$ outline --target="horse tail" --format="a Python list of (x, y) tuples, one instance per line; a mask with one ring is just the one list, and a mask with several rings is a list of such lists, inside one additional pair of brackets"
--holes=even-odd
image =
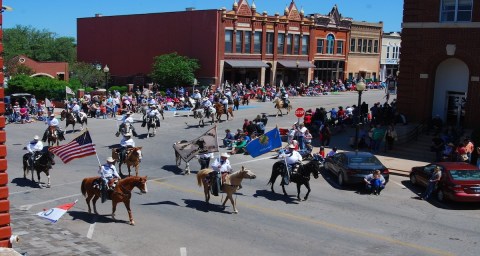
[(280, 174), (279, 169), (281, 168), (282, 162), (276, 162), (272, 167), (272, 171), (271, 176), (267, 184), (268, 185), (270, 185), (274, 183), (278, 175)]
[(202, 180), (212, 171), (209, 169), (203, 169), (198, 172), (196, 178), (197, 176), (197, 183), (200, 188), (202, 185)]
[(87, 193), (86, 189), (87, 191), (86, 186), (87, 178), (84, 178), (81, 184), (81, 192), (84, 197), (88, 196), (87, 195), (86, 193)]

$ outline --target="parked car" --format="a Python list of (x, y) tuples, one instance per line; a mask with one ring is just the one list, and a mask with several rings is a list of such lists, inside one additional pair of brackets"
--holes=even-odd
[(338, 185), (362, 183), (365, 176), (372, 173), (376, 170), (380, 170), (387, 183), (389, 179), (389, 170), (381, 162), (378, 158), (371, 153), (367, 152), (341, 152), (325, 159), (324, 168), (337, 176), (337, 181)]
[(410, 182), (415, 185), (426, 187), (428, 183), (434, 168), (438, 166), (441, 170), (442, 175), (441, 179), (437, 184), (436, 190), (434, 190), (437, 200), (442, 201), (448, 200), (460, 202), (480, 202), (480, 170), (476, 166), (461, 162), (440, 162), (438, 163), (431, 163), (425, 166), (413, 167), (410, 174)]

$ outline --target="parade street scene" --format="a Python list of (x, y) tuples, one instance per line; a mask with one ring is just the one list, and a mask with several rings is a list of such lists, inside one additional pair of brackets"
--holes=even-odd
[(0, 73), (0, 256), (73, 255), (237, 256), (400, 255), (477, 255), (480, 242), (480, 121), (478, 117), (480, 78), (480, 39), (467, 35), (479, 33), (480, 11), (471, 0), (400, 0), (332, 1), (295, 0), (143, 1), (117, 0), (72, 2), (27, 0), (23, 2), (0, 0), (0, 64), (4, 65)]

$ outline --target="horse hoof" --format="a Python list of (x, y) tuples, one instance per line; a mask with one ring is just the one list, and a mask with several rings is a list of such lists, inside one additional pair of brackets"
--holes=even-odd
[(233, 210), (233, 214), (238, 214), (238, 210), (235, 210), (234, 212)]
[(135, 225), (134, 221), (131, 221), (130, 224), (131, 226), (135, 226)]
[(50, 188), (51, 186), (49, 183), (46, 187), (46, 188)]

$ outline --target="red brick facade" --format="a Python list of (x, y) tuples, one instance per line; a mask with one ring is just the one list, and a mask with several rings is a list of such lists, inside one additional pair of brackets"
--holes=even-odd
[[(399, 111), (404, 113), (413, 121), (419, 122), (430, 119), (433, 115), (439, 115), (443, 120), (452, 125), (456, 125), (458, 120), (461, 126), (470, 127), (480, 127), (480, 120), (476, 114), (476, 109), (480, 109), (480, 58), (480, 38), (476, 35), (480, 34), (480, 4), (473, 4), (471, 11), (471, 20), (464, 22), (441, 22), (441, 0), (405, 0), (402, 34), (402, 48), (400, 58), (400, 74), (398, 80), (398, 105)], [(454, 97), (460, 97), (460, 101), (466, 99), (459, 112), (454, 102)], [(462, 113), (457, 121), (457, 113)]]
[(69, 64), (66, 62), (39, 62), (22, 55), (13, 58), (13, 59), (8, 62), (13, 65), (24, 65), (32, 69), (35, 73), (31, 76), (45, 76), (61, 80), (69, 81)]

